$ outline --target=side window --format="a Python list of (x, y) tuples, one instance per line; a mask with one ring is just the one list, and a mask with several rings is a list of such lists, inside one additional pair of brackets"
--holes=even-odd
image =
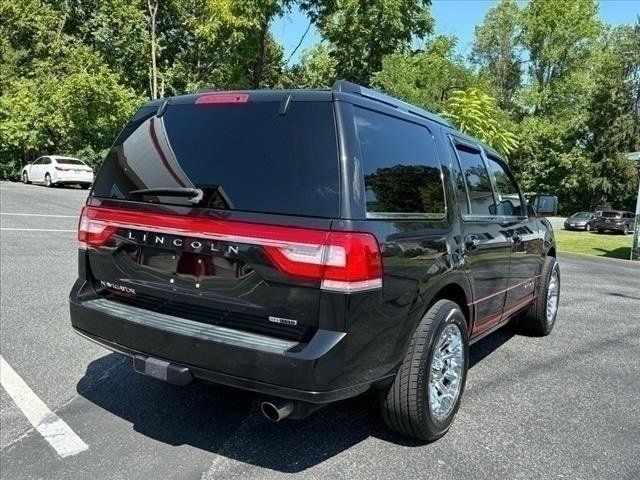
[[(489, 216), (495, 215), (495, 205), (489, 173), (486, 168), (482, 159), (480, 150), (463, 144), (456, 143), (455, 147), (460, 163), (463, 178), (465, 182), (468, 194), (470, 214)], [(462, 208), (463, 214), (466, 208)]]
[(511, 175), (507, 172), (507, 167), (503, 165), (501, 161), (491, 156), (488, 156), (488, 164), (495, 182), (497, 197), (497, 202), (496, 215), (522, 216), (522, 204), (520, 195)]
[(43, 157), (41, 157), (37, 159), (33, 162), (33, 165), (41, 165), (43, 162)]
[(442, 218), (445, 213), (445, 202), (442, 175), (435, 145), (430, 130), (420, 125), (354, 106), (356, 128), (361, 146), (363, 171), (365, 183), (367, 217), (376, 218), (398, 214), (404, 217), (411, 216), (433, 218)]

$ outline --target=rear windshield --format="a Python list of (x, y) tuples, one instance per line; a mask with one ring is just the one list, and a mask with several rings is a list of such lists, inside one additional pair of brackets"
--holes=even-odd
[(199, 203), (199, 207), (324, 217), (337, 217), (339, 206), (339, 169), (335, 125), (332, 104), (328, 102), (297, 102), (293, 101), (284, 115), (279, 113), (280, 102), (250, 102), (242, 104), (184, 105), (171, 105), (161, 117), (148, 113), (136, 116), (119, 137), (109, 153), (94, 185), (94, 196), (180, 205), (192, 205), (188, 198), (169, 196), (129, 193), (135, 190), (154, 188), (198, 188), (204, 191), (204, 199)]
[(76, 159), (58, 158), (56, 160), (58, 164), (80, 165), (86, 165), (81, 161)]
[(614, 218), (621, 217), (621, 212), (602, 212), (601, 216), (603, 217)]

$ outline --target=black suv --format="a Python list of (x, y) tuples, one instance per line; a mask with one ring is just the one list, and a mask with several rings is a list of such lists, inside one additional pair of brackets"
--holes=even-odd
[(195, 379), (224, 384), (265, 394), (262, 411), (270, 419), (301, 418), (325, 404), (374, 390), (381, 397), (383, 419), (393, 430), (424, 440), (435, 440), (447, 431), (459, 406), (467, 375), (469, 345), (513, 319), (535, 335), (547, 335), (553, 327), (558, 306), (560, 279), (552, 228), (545, 219), (537, 218), (498, 153), (454, 129), (447, 121), (420, 109), (343, 80), (327, 90), (291, 91), (204, 92), (146, 103), (117, 138), (96, 179), (79, 223), (79, 277), (70, 295), (71, 322), (78, 333), (110, 349), (132, 357), (134, 370), (170, 382), (184, 385)]

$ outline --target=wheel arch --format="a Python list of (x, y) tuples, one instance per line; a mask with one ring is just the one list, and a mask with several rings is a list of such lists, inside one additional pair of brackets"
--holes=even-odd
[(432, 289), (432, 294), (426, 303), (425, 314), (438, 300), (450, 300), (454, 302), (461, 308), (462, 312), (466, 319), (467, 326), (469, 333), (471, 332), (473, 316), (472, 293), (468, 279), (465, 275), (461, 274), (444, 279)]

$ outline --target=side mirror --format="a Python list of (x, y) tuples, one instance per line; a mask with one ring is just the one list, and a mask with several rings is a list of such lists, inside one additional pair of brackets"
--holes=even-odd
[(532, 199), (531, 204), (537, 216), (543, 216), (554, 215), (557, 213), (558, 201), (557, 197), (552, 195), (535, 195)]

